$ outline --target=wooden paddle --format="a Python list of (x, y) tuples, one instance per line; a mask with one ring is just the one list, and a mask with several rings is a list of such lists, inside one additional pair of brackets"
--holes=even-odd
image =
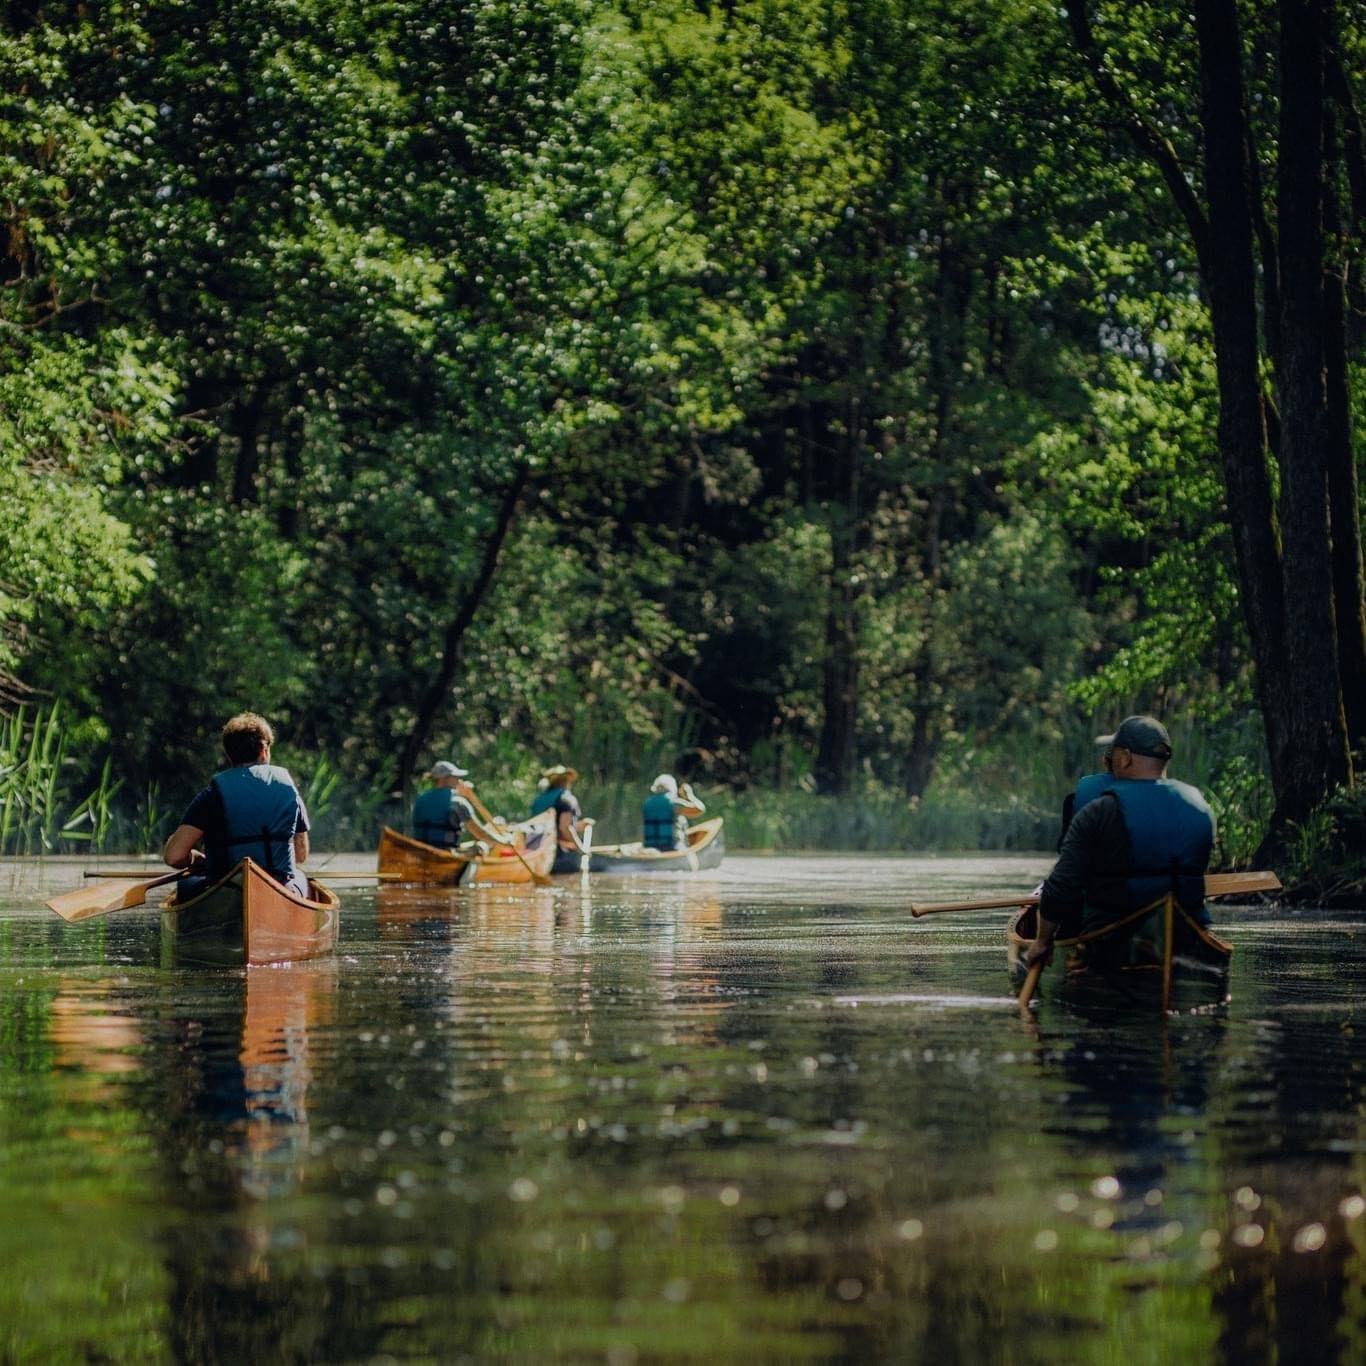
[[(363, 880), (367, 879), (390, 880), (403, 880), (404, 874), (359, 871), (355, 872), (346, 872), (342, 871), (330, 872), (301, 869), (310, 880)], [(121, 879), (141, 877), (147, 870), (106, 871), (84, 871), (83, 878), (112, 878)]]
[(1040, 958), (1029, 968), (1017, 1000), (1018, 1005), (1022, 1011), (1027, 1011), (1036, 989), (1047, 960)]
[(97, 885), (80, 888), (47, 900), (44, 904), (68, 922), (74, 922), (116, 910), (133, 908), (144, 904), (149, 890), (180, 879), (186, 875), (189, 869), (176, 869), (146, 881), (135, 881), (117, 877)]
[[(1280, 891), (1283, 886), (1274, 872), (1256, 871), (1206, 874), (1204, 892), (1206, 897)], [(1038, 895), (1018, 895), (1013, 897), (969, 902), (911, 905), (912, 918), (954, 911), (999, 909), (1038, 904)]]

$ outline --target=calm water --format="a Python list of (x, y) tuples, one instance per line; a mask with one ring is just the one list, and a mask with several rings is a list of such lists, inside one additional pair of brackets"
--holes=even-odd
[(341, 949), (333, 960), (240, 972), (162, 969), (155, 912), (141, 909), (67, 927), (39, 905), (42, 894), (75, 885), (75, 863), (0, 864), (0, 1361), (504, 1361), (1349, 1362), (1366, 1358), (1366, 1067), (1360, 1000), (1366, 957), (1366, 916), (1219, 909), (1220, 930), (1237, 945), (1229, 1007), (1178, 1019), (1087, 1016), (1045, 1000), (1032, 1023), (1017, 1018), (1007, 994), (1001, 911), (911, 921), (907, 902), (1028, 889), (1046, 863), (1029, 859), (735, 859), (713, 876), (566, 883), (551, 891), (346, 890)]

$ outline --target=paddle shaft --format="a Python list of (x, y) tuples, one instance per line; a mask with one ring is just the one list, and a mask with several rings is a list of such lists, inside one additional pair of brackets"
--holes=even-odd
[[(1205, 876), (1204, 895), (1209, 897), (1281, 890), (1282, 885), (1275, 873), (1254, 871), (1211, 874)], [(999, 909), (1038, 904), (1039, 897), (1034, 894), (1013, 897), (957, 903), (947, 903), (911, 906), (912, 918), (955, 911)]]
[[(403, 874), (372, 872), (331, 872), (302, 869), (306, 876), (313, 880), (358, 880), (363, 879), (402, 880)], [(122, 871), (85, 871), (82, 877), (112, 879), (139, 878), (145, 875), (148, 869)], [(191, 869), (175, 870), (172, 876), (180, 876)]]

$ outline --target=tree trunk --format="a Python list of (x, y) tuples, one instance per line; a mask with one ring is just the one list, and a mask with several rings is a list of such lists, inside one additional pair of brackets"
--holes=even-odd
[[(1350, 236), (1344, 233), (1336, 186), (1329, 182), (1325, 197), (1325, 226), (1333, 255), (1324, 268), (1324, 339), (1327, 411), (1326, 448), (1334, 602), (1338, 643), (1338, 668), (1350, 749), (1366, 756), (1366, 591), (1358, 509), (1360, 505), (1347, 368), (1348, 264), (1352, 247)], [(1336, 133), (1337, 120), (1330, 117), (1327, 123), (1327, 164), (1335, 165), (1339, 148)]]
[(1234, 0), (1197, 0), (1195, 12), (1200, 54), (1202, 124), (1204, 129), (1209, 236), (1220, 248), (1206, 253), (1203, 278), (1211, 309), (1219, 400), (1218, 437), (1243, 610), (1254, 661), (1255, 684), (1265, 729), (1274, 787), (1279, 798), (1294, 763), (1284, 719), (1290, 685), (1284, 642), (1284, 614), (1278, 528), (1269, 469), (1266, 416), (1260, 381), (1255, 263), (1248, 146), (1241, 68), (1242, 54)]
[(442, 658), (436, 674), (420, 702), (416, 719), (399, 758), (393, 786), (400, 789), (406, 784), (430, 738), (438, 713), (447, 699), (460, 665), (464, 638), (492, 583), (500, 554), (511, 528), (516, 510), (529, 478), (529, 468), (522, 464), (504, 494), (495, 523), (486, 542), (478, 573), (463, 597), (445, 632)]
[(1278, 188), (1281, 307), (1279, 387), (1281, 428), (1281, 499), (1287, 654), (1294, 663), (1294, 687), (1287, 691), (1286, 724), (1292, 759), (1277, 791), (1277, 813), (1282, 820), (1300, 822), (1339, 784), (1350, 781), (1351, 770), (1339, 677), (1329, 521), (1327, 440), (1329, 436), (1324, 343), (1324, 131), (1325, 25), (1324, 0), (1281, 0), (1279, 169)]
[(862, 431), (860, 403), (853, 398), (848, 405), (847, 426), (841, 446), (842, 469), (832, 501), (831, 533), (831, 566), (826, 610), (825, 655), (823, 663), (823, 721), (815, 772), (820, 791), (841, 796), (852, 788), (857, 764), (857, 725), (859, 700), (861, 619), (859, 607), (863, 590), (858, 580), (858, 551), (861, 525), (860, 488)]

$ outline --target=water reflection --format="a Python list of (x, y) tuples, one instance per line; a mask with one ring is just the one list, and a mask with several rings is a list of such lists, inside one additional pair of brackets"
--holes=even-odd
[(1029, 880), (1018, 862), (973, 876), (955, 864), (939, 885), (891, 860), (734, 861), (721, 877), (471, 890), (390, 888), (347, 895), (340, 954), (318, 963), (234, 972), (161, 970), (150, 912), (74, 932), (0, 909), (0, 1173), (10, 1218), (0, 1229), (0, 1358), (242, 1359), (707, 1360), (1361, 1359), (1366, 1141), (1356, 997), (1366, 946), (1348, 921), (1237, 920), (1232, 1005), (1209, 1016), (1102, 1016), (1047, 1002), (1025, 1023), (1008, 1009), (1001, 916), (912, 924), (906, 902)]

